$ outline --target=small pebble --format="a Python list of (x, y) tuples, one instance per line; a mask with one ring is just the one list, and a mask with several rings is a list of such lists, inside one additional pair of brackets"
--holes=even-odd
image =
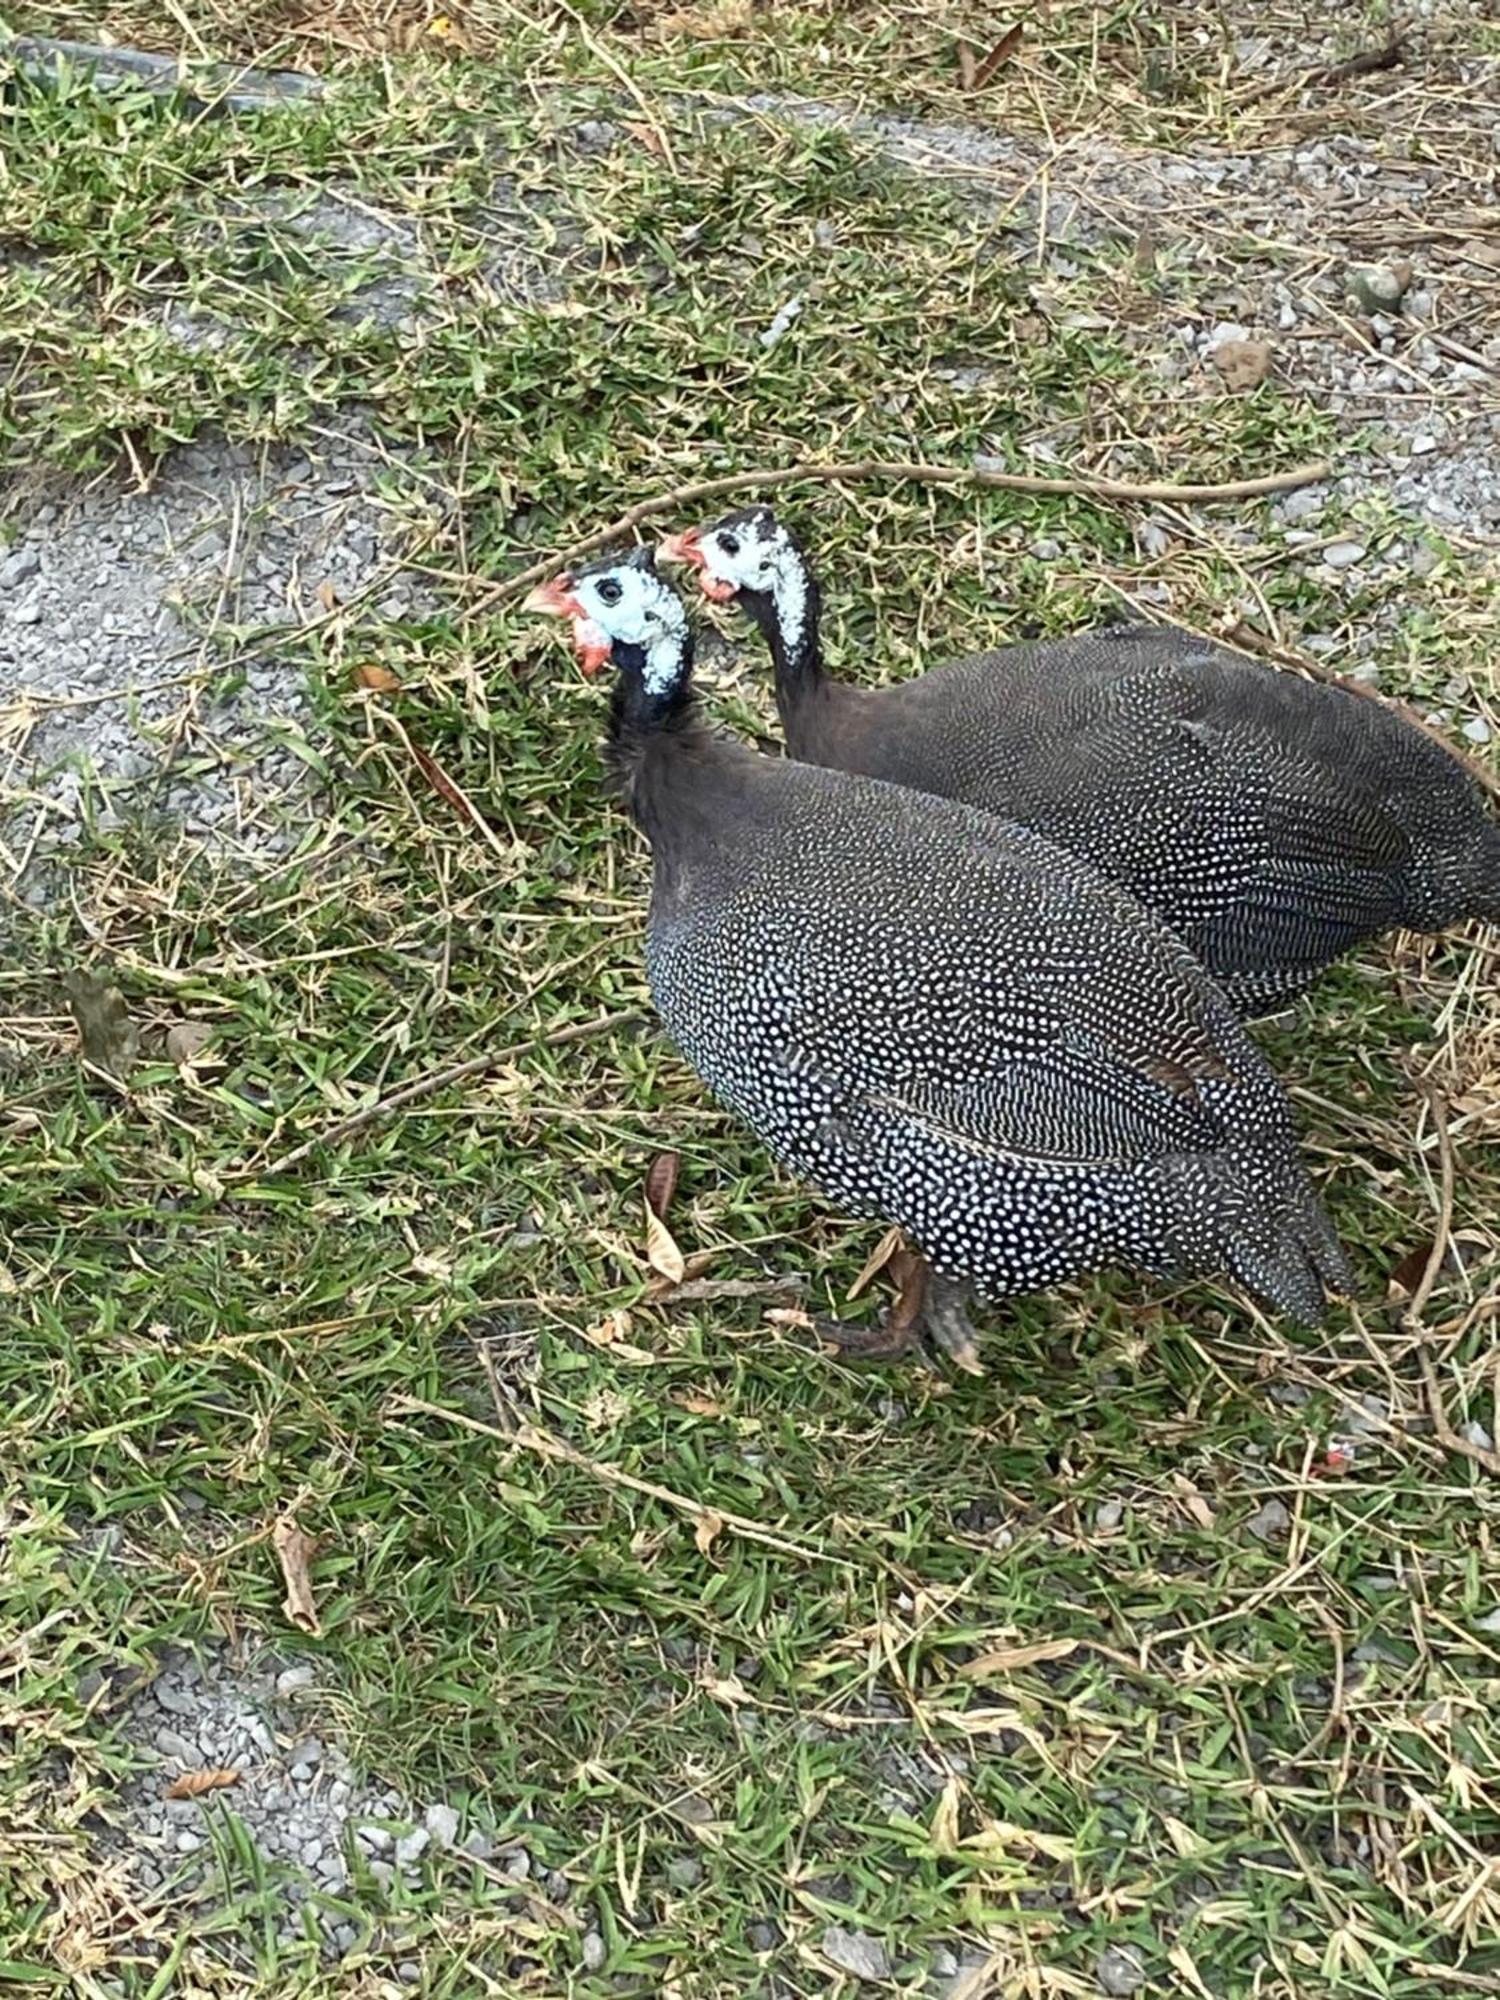
[(701, 1881), (703, 1873), (702, 1864), (692, 1855), (673, 1857), (667, 1862), (665, 1871), (668, 1882), (674, 1889), (685, 1890), (694, 1887)]
[(462, 1851), (477, 1860), (484, 1861), (490, 1859), (494, 1851), (494, 1841), (483, 1829), (473, 1828), (465, 1837), (462, 1843)]
[(12, 588), (36, 575), (40, 568), (40, 557), (35, 549), (24, 547), (14, 551), (0, 563), (0, 589)]
[(287, 1698), (313, 1685), (316, 1678), (316, 1669), (309, 1663), (304, 1662), (288, 1667), (279, 1674), (275, 1683), (278, 1696)]
[(1119, 1526), (1125, 1514), (1125, 1503), (1119, 1500), (1110, 1500), (1100, 1503), (1095, 1511), (1094, 1520), (1096, 1529), (1102, 1532), (1110, 1532)]
[(1285, 1536), (1290, 1526), (1291, 1518), (1287, 1508), (1279, 1498), (1273, 1497), (1267, 1499), (1246, 1524), (1247, 1533), (1264, 1542), (1278, 1540)]
[(1492, 739), (1493, 731), (1488, 721), (1482, 717), (1474, 717), (1464, 723), (1462, 732), (1466, 739), (1478, 745), (1487, 745)]
[(510, 1880), (518, 1882), (527, 1880), (531, 1873), (532, 1864), (530, 1854), (523, 1848), (518, 1848), (505, 1855), (501, 1864), (501, 1872)]
[(825, 1928), (820, 1943), (822, 1954), (837, 1968), (855, 1977), (871, 1981), (883, 1981), (889, 1977), (890, 1969), (887, 1953), (882, 1943), (870, 1935), (834, 1924)]
[(607, 1948), (601, 1935), (596, 1931), (590, 1931), (584, 1935), (582, 1943), (582, 1958), (585, 1969), (592, 1973), (602, 1969), (607, 1957)]
[(414, 1986), (421, 1981), (421, 1966), (413, 1961), (403, 1961), (397, 1965), (397, 1977), (403, 1984)]
[(1048, 562), (1057, 560), (1062, 553), (1061, 544), (1052, 538), (1043, 537), (1035, 540), (1030, 544), (1030, 553), (1037, 561)]
[(459, 1826), (459, 1815), (452, 1807), (444, 1803), (438, 1803), (429, 1807), (424, 1817), (424, 1825), (432, 1840), (442, 1849), (453, 1846), (457, 1838)]
[(1328, 496), (1326, 488), (1319, 486), (1311, 486), (1293, 491), (1281, 501), (1279, 509), (1282, 519), (1290, 523), (1303, 523), (1321, 515), (1327, 503)]
[(1138, 1957), (1131, 1951), (1110, 1945), (1100, 1956), (1095, 1965), (1096, 1982), (1101, 1993), (1111, 1996), (1111, 2000), (1127, 2000), (1145, 1985), (1146, 1975)]
[(1331, 543), (1323, 550), (1323, 560), (1330, 568), (1341, 569), (1351, 567), (1363, 560), (1367, 553), (1367, 546), (1356, 541), (1342, 540)]
[(398, 1839), (395, 1848), (397, 1861), (404, 1866), (410, 1866), (419, 1861), (429, 1845), (431, 1836), (425, 1828), (418, 1828)]
[(1398, 308), (1411, 285), (1413, 268), (1407, 259), (1398, 259), (1391, 264), (1356, 269), (1350, 275), (1350, 292), (1367, 313), (1388, 313)]

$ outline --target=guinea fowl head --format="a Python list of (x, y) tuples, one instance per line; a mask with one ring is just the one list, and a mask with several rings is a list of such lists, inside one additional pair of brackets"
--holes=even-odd
[(714, 602), (738, 602), (767, 635), (785, 669), (816, 670), (818, 596), (816, 584), (798, 543), (769, 507), (757, 505), (732, 512), (711, 525), (667, 538), (657, 552), (663, 559), (687, 563), (697, 570), (701, 591)]
[(691, 668), (691, 637), (682, 601), (657, 572), (651, 551), (641, 548), (563, 573), (532, 591), (525, 602), (526, 610), (569, 619), (574, 648), (584, 672), (591, 676), (611, 662), (642, 707), (670, 707), (685, 695)]

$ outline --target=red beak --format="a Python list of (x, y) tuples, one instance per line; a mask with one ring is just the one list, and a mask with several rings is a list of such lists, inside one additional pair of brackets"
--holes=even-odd
[(589, 618), (584, 607), (573, 592), (573, 580), (570, 574), (563, 573), (549, 581), (536, 586), (524, 600), (523, 609), (531, 613), (567, 618), (572, 621), (572, 639), (575, 653), (585, 675), (591, 677), (612, 661), (611, 641)]
[(735, 586), (712, 576), (708, 571), (707, 560), (702, 547), (702, 529), (692, 529), (665, 538), (657, 547), (657, 560), (685, 564), (697, 570), (700, 592), (712, 602), (730, 603), (738, 595)]
[(571, 575), (564, 573), (535, 587), (524, 600), (523, 609), (528, 612), (561, 617), (580, 618), (585, 616), (583, 607), (573, 595), (573, 581)]
[(656, 552), (658, 560), (689, 565), (702, 570), (706, 564), (701, 545), (701, 529), (690, 529), (664, 538), (659, 544)]

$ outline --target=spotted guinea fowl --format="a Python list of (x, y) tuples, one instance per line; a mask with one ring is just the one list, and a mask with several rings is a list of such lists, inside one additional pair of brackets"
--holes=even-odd
[(1171, 627), (1121, 627), (959, 659), (897, 685), (870, 691), (833, 680), (822, 666), (819, 587), (796, 540), (766, 507), (752, 507), (663, 543), (661, 554), (696, 565), (706, 595), (739, 603), (763, 632), (773, 653), (777, 704), (793, 756), (963, 800), (1030, 827), (1086, 859), (1158, 912), (1247, 1015), (1295, 996), (1342, 953), (1392, 928), (1434, 931), (1473, 916), (1500, 921), (1500, 828), (1487, 817), (1478, 785), (1436, 740), (1378, 701), (1271, 669)]
[(682, 604), (643, 551), (561, 576), (533, 593), (527, 607), (567, 618), (586, 669), (614, 661), (607, 763), (654, 857), (646, 968), (662, 1021), (701, 1076), (786, 1164), (805, 1174), (846, 1210), (899, 1223), (929, 1259), (926, 1328), (954, 1353), (968, 1351), (963, 1292), (994, 1298), (1027, 1292), (1115, 1262), (1178, 1276), (1229, 1272), (1275, 1308), (1312, 1322), (1348, 1275), (1338, 1244), (1297, 1160), (1287, 1100), (1222, 996), (1177, 940), (1132, 898), (1044, 839), (963, 805), (806, 763), (765, 756), (705, 725), (691, 689), (692, 639)]

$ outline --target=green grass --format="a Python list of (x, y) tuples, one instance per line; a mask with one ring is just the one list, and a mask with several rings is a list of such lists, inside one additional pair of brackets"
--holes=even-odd
[[(547, 134), (617, 109), (575, 49), (533, 109), (512, 81), (557, 35), (535, 27), (500, 72), (463, 63), (358, 76), (313, 114), (189, 124), (140, 99), (16, 86), (6, 106), (9, 388), (0, 436), (10, 466), (129, 479), (199, 432), (273, 439), (353, 403), (411, 456), (389, 475), (446, 608), (425, 623), (335, 618), (307, 636), (336, 858), (292, 859), (255, 886), (192, 865), (170, 829), (139, 822), (85, 844), (67, 905), (8, 918), (0, 1108), (0, 1841), (0, 1963), (85, 1994), (382, 1992), (412, 1956), (432, 1994), (829, 1993), (818, 1941), (830, 1921), (881, 1937), (902, 1992), (940, 1944), (990, 1950), (997, 1993), (1086, 1994), (1106, 1944), (1136, 1947), (1156, 1993), (1429, 1998), (1497, 1978), (1495, 1880), (1495, 1487), (1432, 1440), (1410, 1340), (1379, 1306), (1390, 1267), (1433, 1233), (1436, 1157), (1418, 1079), (1481, 1092), (1496, 1048), (1482, 966), (1456, 941), (1338, 972), (1265, 1046), (1299, 1093), (1311, 1157), (1357, 1259), (1365, 1303), (1316, 1340), (1287, 1338), (1206, 1289), (1170, 1296), (1121, 1276), (994, 1314), (984, 1382), (837, 1367), (767, 1307), (837, 1310), (876, 1233), (850, 1227), (774, 1170), (641, 1018), (642, 853), (598, 788), (599, 702), (544, 633), (483, 601), (483, 584), (650, 491), (727, 467), (857, 455), (1014, 458), (1042, 431), (1082, 463), (1107, 420), (1136, 472), (1208, 479), (1296, 462), (1338, 441), (1329, 419), (1290, 393), (1168, 394), (1144, 365), (1158, 302), (1122, 244), (1032, 312), (1012, 261), (975, 254), (994, 218), (897, 175), (847, 139), (671, 117), (676, 174), (647, 142), (552, 166)], [(276, 1895), (226, 1824), (223, 1864), (244, 1923), (139, 1925), (93, 1843), (126, 1760), (113, 1726), (132, 1681), (168, 1644), (289, 1635), (267, 1531), (287, 1508), (313, 1536), (324, 1658), (353, 1752), (413, 1793), (471, 1794), (575, 1885), (564, 1911), (447, 1864), (352, 1971), (274, 1944)], [(1120, 512), (990, 493), (792, 490), (787, 507), (816, 528), (839, 655), (873, 678), (1028, 621), (1058, 631), (1114, 610), (1140, 568)], [(1250, 547), (1186, 539), (1162, 565), (1177, 613), (1208, 626), (1251, 571), (1286, 635), (1384, 617), (1422, 692), (1435, 694), (1493, 608), (1485, 578), (1460, 555), (1351, 609), (1289, 569), (1263, 516)], [(413, 222), (441, 275), (415, 328), (369, 317), (359, 262), (311, 256), (286, 219), (241, 226), (241, 201), (349, 187)], [(483, 266), (496, 126), (529, 199), (569, 250), (565, 295), (528, 305), (499, 297)], [(684, 1249), (763, 1294), (683, 1307), (648, 1300), (640, 1183), (662, 1148), (683, 1155), (672, 1226)], [(123, 1090), (79, 1067), (60, 982), (75, 963), (110, 971), (142, 1029), (143, 1057)], [(1431, 1303), (1449, 1412), (1495, 1428), (1490, 1315), (1445, 1278)], [(491, 1069), (329, 1142), (323, 1135), (417, 1074), (516, 1046)], [(1481, 1116), (1460, 1134), (1463, 1222), (1494, 1231), (1495, 1178)], [(843, 28), (812, 10), (758, 31), (800, 77), (816, 31), (839, 79)], [(1344, 1478), (1319, 1476), (1347, 1396), (1388, 1409)], [(227, 344), (194, 355), (159, 331), (172, 303), (222, 314)], [(391, 717), (486, 814), (486, 842), (420, 776)], [(213, 1025), (213, 1056), (194, 1076), (164, 1060), (164, 1028), (184, 1016)], [(390, 697), (350, 691), (349, 662), (377, 657), (401, 679)], [(698, 1547), (691, 1508), (619, 1477), (741, 1519)], [(1068, 325), (1106, 285), (1122, 310), (1114, 330)], [(581, 1971), (578, 1910), (605, 1936), (605, 1970)], [(769, 353), (756, 336), (796, 292), (805, 312)], [(1049, 1653), (966, 1673), (976, 1655), (1041, 1644)], [(1274, 1498), (1290, 1520), (1265, 1543), (1247, 1525)], [(665, 58), (617, 43), (655, 93)], [(761, 686), (723, 710), (763, 727)]]

